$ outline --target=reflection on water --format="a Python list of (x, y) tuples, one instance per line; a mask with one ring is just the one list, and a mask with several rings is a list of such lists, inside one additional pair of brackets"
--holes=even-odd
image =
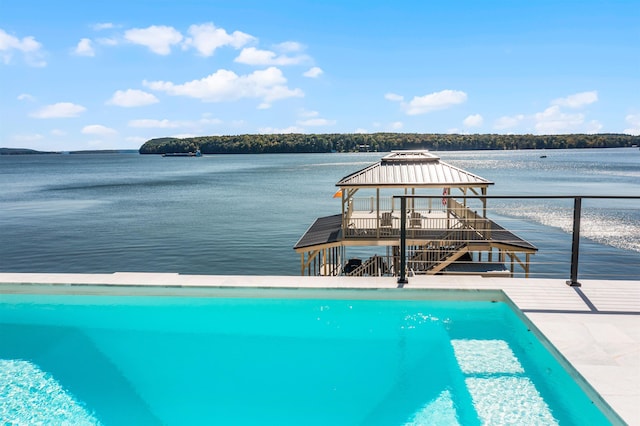
[[(581, 209), (580, 236), (601, 244), (625, 250), (640, 252), (640, 209), (634, 209), (590, 208), (588, 206)], [(502, 202), (491, 210), (502, 215), (530, 220), (543, 225), (560, 229), (568, 234), (573, 232), (573, 207), (565, 206), (572, 201), (563, 200), (564, 206), (551, 203), (545, 200), (535, 200), (535, 203), (523, 204), (517, 201), (509, 202)], [(586, 204), (592, 200), (587, 200), (582, 202)]]

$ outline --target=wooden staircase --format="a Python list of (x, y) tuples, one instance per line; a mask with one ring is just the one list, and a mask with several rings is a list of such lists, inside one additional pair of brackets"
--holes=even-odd
[(346, 274), (348, 276), (380, 276), (385, 275), (388, 271), (388, 267), (382, 256), (374, 255), (352, 271)]
[(428, 245), (412, 247), (409, 254), (408, 266), (410, 270), (417, 274), (425, 274), (432, 275), (437, 273), (444, 269), (449, 265), (462, 257), (469, 252), (470, 237), (473, 231), (468, 229), (454, 229), (449, 231), (440, 238), (431, 242)]

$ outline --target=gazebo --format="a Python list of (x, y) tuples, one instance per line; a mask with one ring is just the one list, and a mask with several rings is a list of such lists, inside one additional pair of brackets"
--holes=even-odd
[[(493, 182), (442, 161), (439, 157), (425, 150), (393, 151), (378, 162), (342, 178), (336, 185), (339, 189), (335, 196), (341, 197), (341, 213), (317, 219), (293, 247), (301, 256), (301, 275), (400, 275), (400, 201), (393, 196), (407, 195), (406, 217), (407, 241), (407, 272), (417, 274), (458, 274), (513, 275), (516, 263), (520, 265), (528, 277), (530, 257), (538, 249), (487, 218), (487, 189)], [(369, 248), (369, 259), (349, 258), (346, 250), (350, 247), (357, 248), (359, 252), (366, 253), (365, 247)], [(512, 265), (509, 270), (504, 264), (508, 259)], [(378, 253), (376, 249), (384, 248), (386, 253)], [(481, 261), (484, 252), (486, 261)]]

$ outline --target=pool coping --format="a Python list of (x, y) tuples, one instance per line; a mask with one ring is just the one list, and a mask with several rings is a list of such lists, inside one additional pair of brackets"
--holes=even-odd
[(627, 424), (640, 426), (640, 302), (640, 281), (594, 280), (581, 280), (582, 287), (568, 287), (563, 279), (527, 279), (466, 276), (417, 276), (409, 278), (409, 283), (399, 290), (395, 277), (336, 277), (187, 275), (168, 273), (140, 273), (121, 272), (112, 274), (0, 273), (0, 293), (41, 291), (43, 285), (56, 292), (66, 292), (98, 294), (112, 294), (115, 286), (129, 293), (137, 287), (141, 292), (155, 287), (154, 293), (162, 294), (162, 288), (168, 293), (177, 288), (190, 288), (195, 295), (197, 289), (234, 288), (245, 294), (252, 289), (285, 289), (289, 292), (295, 289), (341, 289), (346, 291), (368, 289), (395, 290), (391, 293), (380, 292), (411, 299), (411, 289), (443, 290), (442, 297), (450, 290), (463, 291), (469, 298), (480, 297), (486, 301), (487, 291), (505, 295), (507, 301), (513, 304), (544, 338), (561, 357), (595, 390), (605, 403), (613, 409)]

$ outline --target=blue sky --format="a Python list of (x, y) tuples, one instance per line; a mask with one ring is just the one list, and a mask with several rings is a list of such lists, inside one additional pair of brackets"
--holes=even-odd
[(0, 0), (0, 146), (55, 150), (136, 148), (152, 137), (260, 133), (337, 133), (376, 132), (546, 134), (573, 133), (640, 133), (640, 4), (636, 1), (440, 1), (276, 1), (128, 0), (92, 1)]

